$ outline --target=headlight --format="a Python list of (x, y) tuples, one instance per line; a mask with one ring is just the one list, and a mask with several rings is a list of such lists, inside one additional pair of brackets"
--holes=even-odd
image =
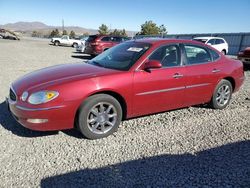
[(27, 101), (26, 100), (28, 96), (29, 95), (27, 91), (23, 92), (23, 93), (21, 97), (21, 100), (23, 101)]
[(31, 94), (29, 98), (28, 97), (28, 102), (31, 104), (40, 104), (48, 102), (56, 98), (59, 94), (58, 92), (54, 91), (41, 91)]
[(239, 55), (243, 55), (244, 53), (245, 52), (241, 51), (237, 54)]

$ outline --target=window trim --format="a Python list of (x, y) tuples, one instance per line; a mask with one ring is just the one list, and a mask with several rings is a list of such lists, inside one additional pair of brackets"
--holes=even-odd
[[(108, 42), (112, 42), (112, 40), (110, 36), (105, 36), (101, 38), (101, 42)], [(103, 39), (105, 38), (109, 38), (109, 40), (107, 41), (108, 40), (104, 41)]]
[[(212, 59), (212, 62), (215, 62), (221, 59), (221, 54), (214, 50), (210, 48), (207, 48), (209, 52)], [(212, 53), (211, 55), (211, 51), (213, 51), (217, 54), (218, 54), (219, 57), (216, 59), (214, 59)]]
[(180, 64), (179, 66), (163, 67), (156, 69), (152, 69), (154, 70), (158, 70), (167, 69), (171, 68), (182, 67), (184, 66), (183, 59), (183, 53), (181, 47), (180, 48), (181, 43), (167, 43), (169, 44), (164, 44), (160, 45), (149, 54), (143, 61), (140, 65), (139, 64), (135, 70), (135, 72), (138, 72), (143, 71), (139, 69), (149, 58), (155, 51), (161, 48), (161, 47), (174, 45), (177, 46), (177, 47), (179, 51)]

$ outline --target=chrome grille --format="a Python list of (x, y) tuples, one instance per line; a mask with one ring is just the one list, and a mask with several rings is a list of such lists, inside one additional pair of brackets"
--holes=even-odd
[(10, 91), (9, 96), (12, 101), (16, 101), (17, 99), (15, 92), (10, 88)]

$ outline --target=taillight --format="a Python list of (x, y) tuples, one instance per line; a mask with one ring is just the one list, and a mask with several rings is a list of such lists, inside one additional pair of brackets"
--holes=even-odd
[(100, 43), (94, 42), (90, 44), (93, 46), (95, 46), (99, 44)]

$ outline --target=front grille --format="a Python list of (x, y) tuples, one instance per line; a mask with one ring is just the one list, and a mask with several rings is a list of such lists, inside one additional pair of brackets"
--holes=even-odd
[(10, 90), (9, 96), (12, 101), (16, 101), (17, 99), (15, 92), (11, 89)]

